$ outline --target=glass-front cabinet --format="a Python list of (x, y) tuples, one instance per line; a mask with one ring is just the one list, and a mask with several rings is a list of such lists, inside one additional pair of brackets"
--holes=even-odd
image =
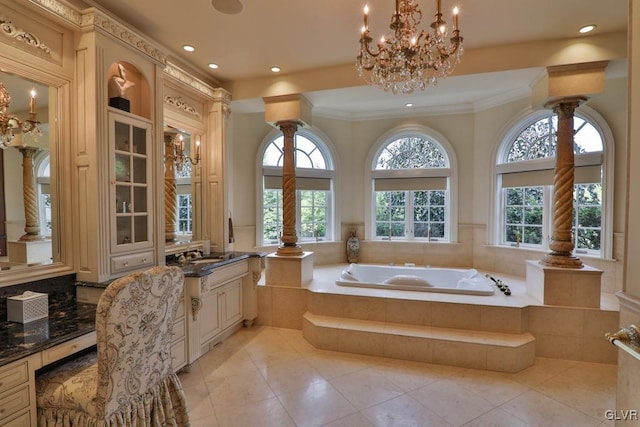
[(111, 204), (111, 252), (117, 253), (130, 251), (153, 246), (150, 198), (151, 168), (149, 163), (150, 157), (152, 123), (109, 109), (109, 142), (112, 155), (110, 160)]

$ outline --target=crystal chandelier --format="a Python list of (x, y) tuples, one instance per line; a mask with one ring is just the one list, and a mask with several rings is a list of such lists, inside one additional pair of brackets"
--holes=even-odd
[(196, 140), (195, 160), (184, 153), (185, 147), (185, 142), (182, 134), (178, 133), (173, 139), (171, 143), (165, 145), (166, 154), (165, 155), (165, 159), (174, 162), (179, 172), (182, 171), (183, 167), (187, 166), (196, 165), (200, 162), (200, 141)]
[(9, 106), (12, 98), (4, 85), (0, 80), (0, 148), (4, 149), (10, 146), (15, 137), (15, 132), (21, 132), (25, 135), (30, 135), (36, 138), (43, 135), (40, 127), (40, 123), (36, 119), (36, 94), (34, 90), (31, 91), (29, 105), (29, 112), (28, 119), (22, 120), (16, 116), (12, 115), (8, 113)]
[(357, 56), (356, 66), (358, 73), (369, 84), (377, 86), (394, 94), (401, 93), (408, 94), (417, 89), (424, 90), (426, 87), (436, 85), (439, 78), (444, 78), (450, 74), (459, 62), (463, 52), (463, 39), (460, 35), (457, 6), (453, 11), (453, 26), (452, 37), (448, 39), (447, 23), (442, 19), (441, 0), (437, 0), (437, 11), (428, 31), (418, 29), (423, 14), (415, 0), (395, 0), (395, 11), (392, 16), (390, 25), (391, 33), (379, 41), (376, 47), (372, 46), (372, 39), (369, 32), (368, 5), (364, 7), (364, 21), (360, 41), (360, 50)]

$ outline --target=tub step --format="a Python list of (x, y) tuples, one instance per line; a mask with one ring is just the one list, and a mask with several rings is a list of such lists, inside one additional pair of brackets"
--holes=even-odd
[(303, 316), (303, 336), (314, 346), (322, 349), (368, 355), (470, 368), (506, 372), (518, 372), (533, 365), (535, 357), (535, 338), (529, 333), (503, 333), (423, 326), (344, 318), (321, 315), (306, 312)]

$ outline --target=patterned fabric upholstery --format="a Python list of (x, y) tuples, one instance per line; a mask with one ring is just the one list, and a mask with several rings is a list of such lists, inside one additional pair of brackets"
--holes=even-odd
[(115, 281), (108, 286), (98, 302), (96, 316), (97, 352), (77, 358), (38, 377), (36, 385), (39, 426), (114, 426), (189, 426), (184, 392), (177, 376), (171, 368), (170, 344), (175, 314), (183, 288), (184, 275), (179, 267), (155, 267), (147, 271), (132, 274)]

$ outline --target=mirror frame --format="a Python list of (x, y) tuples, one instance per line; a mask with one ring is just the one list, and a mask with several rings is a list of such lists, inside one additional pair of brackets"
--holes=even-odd
[[(49, 126), (51, 170), (52, 224), (52, 252), (57, 255), (57, 261), (50, 264), (29, 266), (13, 270), (6, 270), (0, 271), (0, 287), (49, 278), (75, 273), (74, 264), (73, 244), (77, 234), (73, 227), (75, 217), (72, 198), (73, 190), (73, 165), (71, 161), (71, 154), (73, 146), (71, 127), (72, 115), (77, 114), (77, 110), (71, 108), (71, 84), (70, 80), (47, 71), (0, 56), (0, 70), (34, 81), (49, 87), (49, 114), (50, 122)], [(63, 195), (61, 189), (72, 189)], [(61, 112), (69, 112), (69, 114), (61, 114)]]

